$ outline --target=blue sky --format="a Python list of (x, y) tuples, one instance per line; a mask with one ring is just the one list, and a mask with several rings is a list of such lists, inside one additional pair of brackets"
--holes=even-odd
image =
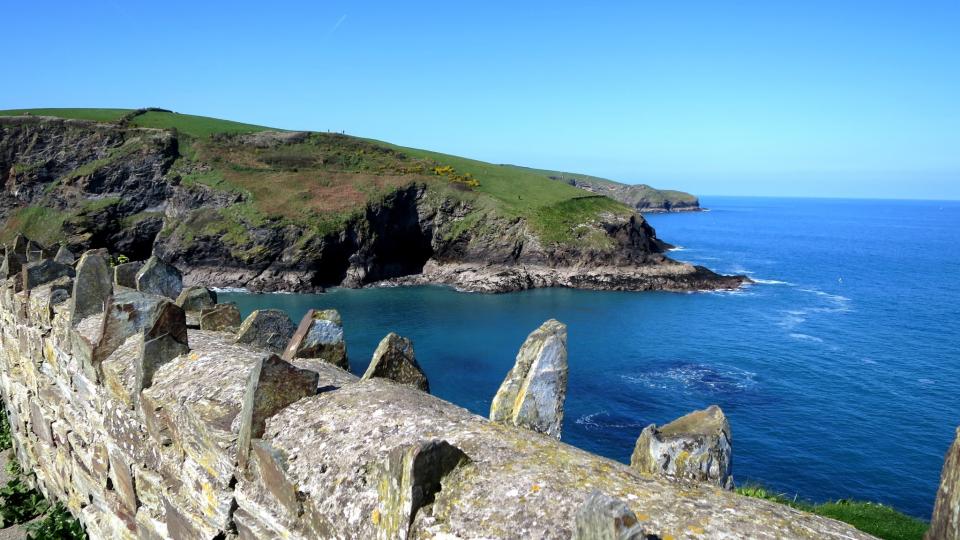
[(502, 2), (227, 2), (56, 2), (3, 0), (4, 53), (0, 57), (0, 108), (53, 106), (128, 107), (153, 106), (286, 128), (335, 130), (492, 161), (568, 170), (708, 194), (941, 198), (960, 197), (960, 1), (850, 1)]

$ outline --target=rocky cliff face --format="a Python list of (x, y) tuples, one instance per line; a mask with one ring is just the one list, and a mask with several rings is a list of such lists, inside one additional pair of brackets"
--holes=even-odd
[[(415, 174), (390, 178), (395, 188), (329, 227), (251, 211), (251, 193), (221, 188), (215, 183), (196, 180), (210, 174), (209, 165), (185, 159), (190, 141), (172, 131), (36, 117), (0, 117), (0, 215), (7, 237), (18, 231), (49, 244), (63, 240), (73, 252), (102, 247), (142, 260), (152, 253), (184, 270), (187, 283), (243, 287), (258, 291), (311, 291), (334, 285), (358, 287), (376, 283), (448, 283), (464, 289), (496, 292), (548, 286), (628, 290), (681, 290), (738, 287), (744, 278), (719, 276), (704, 268), (676, 263), (663, 255), (665, 245), (639, 214), (601, 213), (576, 226), (582, 242), (545, 242), (524, 218), (502, 216), (471, 197), (458, 197)], [(227, 150), (235, 155), (245, 148), (274, 152), (269, 158), (295, 172), (303, 158), (287, 154), (309, 134), (265, 134), (235, 140)]]

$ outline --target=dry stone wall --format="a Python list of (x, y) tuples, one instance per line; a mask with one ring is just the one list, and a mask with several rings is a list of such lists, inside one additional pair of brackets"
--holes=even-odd
[[(561, 443), (551, 436), (482, 418), (411, 386), (376, 377), (365, 380), (318, 358), (283, 357), (237, 340), (232, 324), (225, 331), (200, 329), (199, 314), (187, 313), (171, 299), (178, 287), (164, 282), (161, 296), (113, 284), (102, 309), (90, 309), (82, 283), (102, 284), (103, 266), (90, 262), (73, 271), (40, 272), (30, 265), (52, 266), (42, 260), (24, 264), (20, 274), (0, 282), (0, 391), (10, 419), (16, 456), (47, 496), (61, 500), (81, 520), (92, 538), (199, 539), (250, 538), (519, 538), (617, 538), (627, 516), (632, 537), (675, 538), (732, 537), (764, 539), (797, 538), (869, 538), (844, 524), (703, 484), (674, 484)], [(73, 317), (78, 293), (85, 297), (83, 318)]]

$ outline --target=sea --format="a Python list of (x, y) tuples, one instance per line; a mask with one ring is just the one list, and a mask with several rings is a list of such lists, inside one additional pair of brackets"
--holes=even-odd
[(639, 432), (650, 423), (661, 425), (691, 411), (717, 403), (726, 413), (733, 431), (733, 475), (738, 484), (758, 483), (788, 496), (813, 501), (852, 499), (880, 502), (917, 517), (929, 520), (945, 454), (960, 423), (960, 202), (768, 198), (705, 197), (700, 200), (709, 212), (648, 215), (660, 238), (676, 246), (669, 256), (723, 272), (749, 275), (756, 283), (734, 292), (605, 292), (552, 289), (493, 295), (457, 292), (443, 287), (334, 289), (320, 295), (220, 293), (221, 301), (237, 301), (244, 316), (256, 308), (281, 308), (296, 321), (310, 308), (336, 308), (342, 313), (352, 371), (363, 373), (378, 342), (391, 330), (411, 339), (434, 394), (481, 415), (488, 414), (490, 403), (527, 334), (552, 317), (569, 327), (569, 381), (562, 441), (622, 462), (628, 462)]

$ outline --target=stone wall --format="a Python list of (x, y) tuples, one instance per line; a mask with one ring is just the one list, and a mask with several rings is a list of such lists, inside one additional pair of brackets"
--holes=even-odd
[(703, 484), (673, 484), (559, 442), (548, 435), (489, 421), (413, 387), (378, 378), (363, 380), (323, 360), (284, 360), (270, 352), (235, 342), (234, 333), (202, 330), (189, 324), (195, 317), (164, 297), (115, 285), (101, 310), (74, 321), (74, 305), (91, 305), (89, 295), (73, 286), (90, 280), (78, 263), (76, 276), (37, 277), (24, 289), (21, 274), (0, 282), (0, 388), (13, 431), (16, 456), (48, 496), (63, 501), (83, 523), (92, 538), (566, 538), (615, 538), (629, 513), (632, 533), (665, 538), (726, 537), (757, 538), (869, 538), (847, 525)]

